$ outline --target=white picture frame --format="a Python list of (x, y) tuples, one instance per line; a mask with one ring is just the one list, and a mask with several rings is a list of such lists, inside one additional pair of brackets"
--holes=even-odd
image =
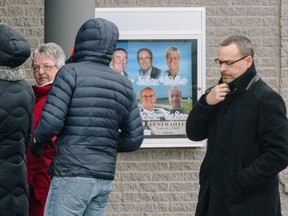
[[(154, 8), (95, 8), (95, 17), (104, 18), (116, 24), (119, 30), (119, 44), (130, 44), (132, 47), (135, 41), (139, 44), (146, 42), (154, 46), (154, 41), (158, 42), (162, 40), (166, 43), (177, 41), (196, 41), (197, 58), (194, 62), (194, 70), (196, 65), (196, 71), (191, 71), (190, 75), (196, 78), (191, 85), (194, 103), (205, 92), (206, 86), (206, 75), (205, 71), (206, 57), (205, 50), (206, 44), (205, 25), (205, 8), (201, 7), (183, 7), (169, 8), (158, 7)], [(144, 148), (156, 148), (179, 147), (201, 147), (206, 145), (206, 141), (198, 142), (190, 141), (182, 132), (181, 135), (174, 134), (175, 136), (156, 135), (151, 137), (146, 136), (141, 147)], [(135, 52), (131, 49), (128, 58), (130, 62), (130, 58), (131, 54), (135, 57)], [(197, 73), (196, 77), (191, 73)]]

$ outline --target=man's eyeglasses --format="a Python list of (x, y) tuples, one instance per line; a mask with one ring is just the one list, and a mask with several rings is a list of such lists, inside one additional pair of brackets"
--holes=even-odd
[(221, 66), (223, 63), (227, 65), (228, 66), (230, 66), (237, 62), (238, 62), (246, 58), (247, 57), (249, 56), (245, 56), (237, 60), (233, 61), (222, 61), (217, 58), (213, 60), (215, 61), (215, 62)]
[(138, 60), (148, 60), (153, 59), (149, 56), (145, 56), (147, 57), (139, 57)]
[(53, 70), (51, 69), (57, 66), (55, 65), (45, 65), (43, 66), (33, 66), (32, 68), (34, 73), (38, 73), (40, 71), (41, 67), (43, 71), (46, 72), (50, 72), (48, 71)]

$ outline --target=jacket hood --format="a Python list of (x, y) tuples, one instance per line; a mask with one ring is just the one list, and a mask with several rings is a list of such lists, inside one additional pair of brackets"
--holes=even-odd
[(112, 58), (112, 55), (116, 47), (119, 36), (119, 32), (117, 26), (113, 23), (109, 21), (102, 18), (93, 18), (85, 22), (80, 28), (77, 34), (75, 41), (74, 53), (71, 59), (73, 63), (74, 62), (85, 61), (92, 61), (102, 63), (108, 66)]
[(3, 24), (0, 24), (0, 42), (1, 40), (0, 47), (0, 66), (5, 66), (13, 68), (19, 67), (21, 65), (29, 58), (30, 54), (30, 47), (26, 39), (19, 33), (7, 26)]

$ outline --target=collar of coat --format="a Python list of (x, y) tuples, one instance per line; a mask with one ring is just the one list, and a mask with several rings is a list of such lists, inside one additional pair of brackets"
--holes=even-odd
[(32, 87), (34, 91), (34, 93), (36, 97), (36, 99), (47, 96), (51, 88), (51, 82), (50, 84), (41, 86), (35, 86), (37, 85), (32, 86)]
[[(254, 63), (253, 63), (251, 67), (242, 75), (236, 79), (232, 81), (229, 85), (231, 92), (241, 90), (246, 90), (248, 85), (252, 83), (249, 82), (256, 76), (256, 71)], [(222, 78), (219, 81), (219, 83), (223, 83)]]
[(13, 81), (22, 80), (26, 77), (24, 77), (24, 72), (18, 68), (13, 68), (4, 66), (0, 66), (0, 80)]

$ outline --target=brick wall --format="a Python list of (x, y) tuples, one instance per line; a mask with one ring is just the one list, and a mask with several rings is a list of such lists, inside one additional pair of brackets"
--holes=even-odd
[[(156, 1), (150, 0), (96, 0), (96, 7), (206, 7), (206, 47), (207, 87), (215, 83), (219, 77), (218, 69), (213, 61), (218, 43), (231, 34), (244, 34), (252, 40), (256, 47), (256, 66), (261, 77), (272, 87), (281, 94), (288, 105), (288, 0), (195, 0), (178, 0), (172, 1), (160, 0)], [(118, 162), (116, 178), (113, 184), (113, 190), (107, 216), (188, 216), (194, 215), (198, 191), (198, 171), (205, 152), (205, 148), (163, 148), (161, 149), (142, 149), (133, 153), (122, 153), (118, 155)], [(44, 41), (44, 0), (0, 0), (0, 17), (1, 23), (5, 23), (23, 33), (33, 48)], [(288, 194), (284, 193), (285, 185), (280, 184), (280, 190), (282, 202), (283, 216), (288, 216)], [(29, 59), (25, 64), (28, 81), (33, 82), (33, 78), (30, 68), (31, 63)], [(288, 170), (281, 173), (282, 182), (288, 181)]]

